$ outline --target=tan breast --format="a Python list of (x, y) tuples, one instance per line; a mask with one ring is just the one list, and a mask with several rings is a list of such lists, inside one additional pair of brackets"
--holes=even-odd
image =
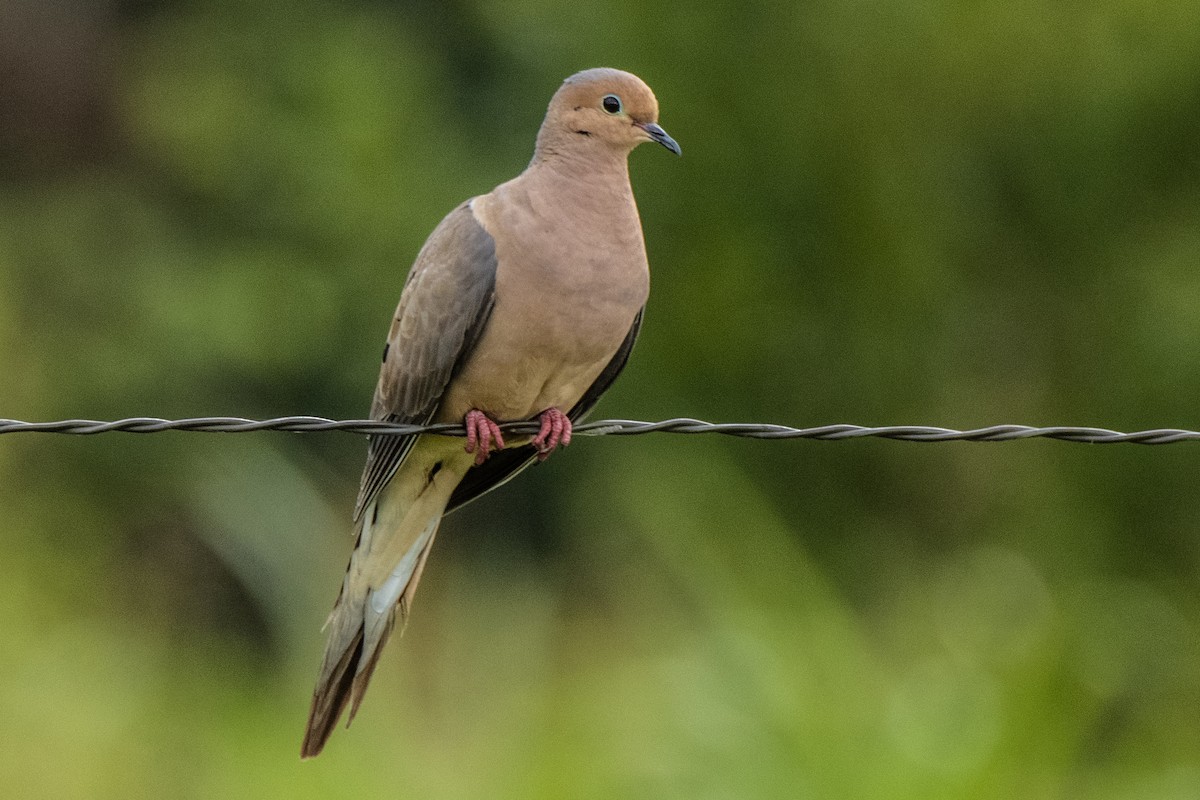
[(648, 295), (649, 274), (640, 224), (626, 172), (615, 179), (584, 182), (532, 170), (472, 202), (474, 215), (495, 240), (498, 264), (495, 306), (481, 340), (447, 392), (438, 415), (440, 419), (456, 420), (475, 407), (500, 420), (524, 419), (553, 406), (567, 411), (587, 390), (618, 349)]

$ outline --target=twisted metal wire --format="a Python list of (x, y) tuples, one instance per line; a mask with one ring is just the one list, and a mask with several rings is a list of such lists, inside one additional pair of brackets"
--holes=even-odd
[[(841, 424), (804, 428), (758, 423), (714, 423), (688, 418), (676, 418), (656, 422), (616, 419), (582, 423), (574, 427), (575, 435), (633, 435), (651, 433), (701, 434), (706, 433), (761, 439), (809, 439), (831, 441), (872, 437), (916, 442), (973, 441), (995, 442), (1042, 438), (1081, 443), (1104, 444), (1120, 443), (1165, 444), (1200, 440), (1200, 432), (1180, 429), (1159, 429), (1125, 432), (1093, 427), (1065, 426), (1039, 427), (1005, 424), (967, 430), (912, 425), (875, 427)], [(106, 422), (80, 419), (45, 422), (27, 422), (0, 418), (0, 434), (30, 432), (88, 435), (117, 431), (133, 433), (155, 433), (171, 430), (235, 433), (269, 430), (296, 432), (336, 431), (359, 434), (383, 434), (406, 435), (422, 433), (457, 436), (465, 436), (465, 429), (459, 424), (414, 425), (365, 420), (335, 420), (313, 416), (289, 416), (262, 420), (233, 417), (203, 417), (172, 420), (150, 417), (138, 417)], [(503, 433), (526, 435), (536, 434), (540, 425), (536, 420), (500, 424)]]

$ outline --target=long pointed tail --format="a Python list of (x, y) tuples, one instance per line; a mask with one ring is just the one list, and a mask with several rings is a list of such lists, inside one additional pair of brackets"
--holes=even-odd
[(365, 596), (352, 597), (349, 591), (349, 572), (327, 626), (330, 630), (329, 640), (314, 693), (301, 753), (302, 758), (310, 758), (320, 753), (348, 705), (347, 727), (351, 723), (362, 701), (383, 649), (395, 626), (396, 612), (400, 613), (403, 627), (441, 516), (427, 523), (427, 528), (412, 548), (412, 558), (409, 564), (401, 564), (379, 589), (366, 591)]
[(301, 752), (302, 759), (319, 754), (348, 705), (347, 726), (354, 718), (384, 647), (394, 627), (397, 610), (405, 620), (447, 502), (461, 475), (449, 469), (403, 469), (362, 515), (357, 542), (337, 601), (326, 625), (330, 633), (313, 698)]
[(301, 750), (301, 757), (305, 759), (318, 755), (324, 747), (353, 693), (357, 665), (362, 657), (362, 633), (361, 628), (350, 644), (341, 654), (336, 663), (329, 666), (328, 661), (322, 668), (322, 678), (318, 683), (314, 693), (305, 735)]

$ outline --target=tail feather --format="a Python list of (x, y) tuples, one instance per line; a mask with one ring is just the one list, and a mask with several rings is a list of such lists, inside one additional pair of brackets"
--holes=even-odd
[(323, 664), (322, 677), (314, 692), (306, 733), (301, 747), (301, 757), (307, 759), (319, 754), (330, 736), (350, 697), (355, 679), (354, 667), (362, 654), (361, 630), (327, 674)]
[(371, 592), (354, 602), (344, 587), (328, 624), (331, 629), (329, 642), (313, 697), (305, 736), (301, 750), (301, 757), (306, 759), (319, 755), (348, 705), (347, 727), (351, 724), (361, 704), (384, 647), (395, 627), (395, 618), (398, 610), (406, 623), (408, 608), (432, 541), (432, 536), (427, 539), (399, 600), (381, 615), (370, 611)]
[(303, 759), (319, 754), (348, 706), (347, 725), (354, 719), (385, 645), (395, 627), (397, 612), (405, 622), (447, 501), (462, 474), (458, 469), (402, 469), (360, 519), (358, 536), (341, 591), (325, 627), (329, 630), (327, 647), (314, 693), (301, 753)]
[(364, 697), (368, 685), (372, 677), (384, 647), (394, 629), (395, 613), (388, 615), (386, 626), (377, 641), (377, 645), (364, 662), (361, 659), (356, 673), (349, 688), (349, 710), (346, 720), (346, 724), (348, 728), (356, 715)]
[(368, 613), (368, 621), (363, 630), (368, 636), (368, 654), (365, 661), (361, 660), (350, 690), (350, 708), (347, 718), (347, 727), (355, 717), (383, 649), (395, 628), (397, 610), (401, 618), (400, 630), (401, 636), (407, 623), (412, 601), (440, 522), (439, 517), (430, 523), (430, 530), (407, 576), (407, 582), (398, 599), (390, 600), (391, 607), (380, 630), (377, 622), (372, 622)]
[(367, 650), (364, 646), (365, 628), (361, 620), (344, 646), (334, 646), (337, 632), (332, 636), (313, 696), (305, 735), (301, 750), (301, 757), (306, 759), (318, 755), (331, 735), (344, 711), (349, 707), (346, 722), (347, 728), (356, 715), (384, 647), (394, 628), (396, 608), (386, 615), (376, 635), (373, 649)]

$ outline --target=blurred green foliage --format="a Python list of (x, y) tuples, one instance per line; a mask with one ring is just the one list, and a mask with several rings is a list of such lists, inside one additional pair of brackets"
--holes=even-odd
[[(1002, 422), (1200, 428), (1200, 34), (1194, 2), (855, 2), (559, 5), (541, 1), (418, 3), (212, 0), (42, 4), (9, 0), (0, 14), (0, 284), (0, 415), (21, 419), (211, 414), (363, 416), (387, 324), (412, 256), (444, 212), (522, 169), (548, 97), (567, 73), (602, 64), (634, 70), (654, 86), (683, 160), (644, 147), (631, 158), (656, 285), (632, 364), (596, 415), (820, 423), (981, 425)], [(1200, 795), (1200, 478), (1195, 447), (762, 442), (660, 436), (586, 441), (446, 521), (406, 637), (391, 647), (360, 719), (314, 764), (296, 758), (322, 634), (350, 545), (348, 519), (364, 445), (350, 436), (5, 436), (0, 442), (0, 585), (0, 786), (12, 797), (845, 798), (1192, 798)]]

